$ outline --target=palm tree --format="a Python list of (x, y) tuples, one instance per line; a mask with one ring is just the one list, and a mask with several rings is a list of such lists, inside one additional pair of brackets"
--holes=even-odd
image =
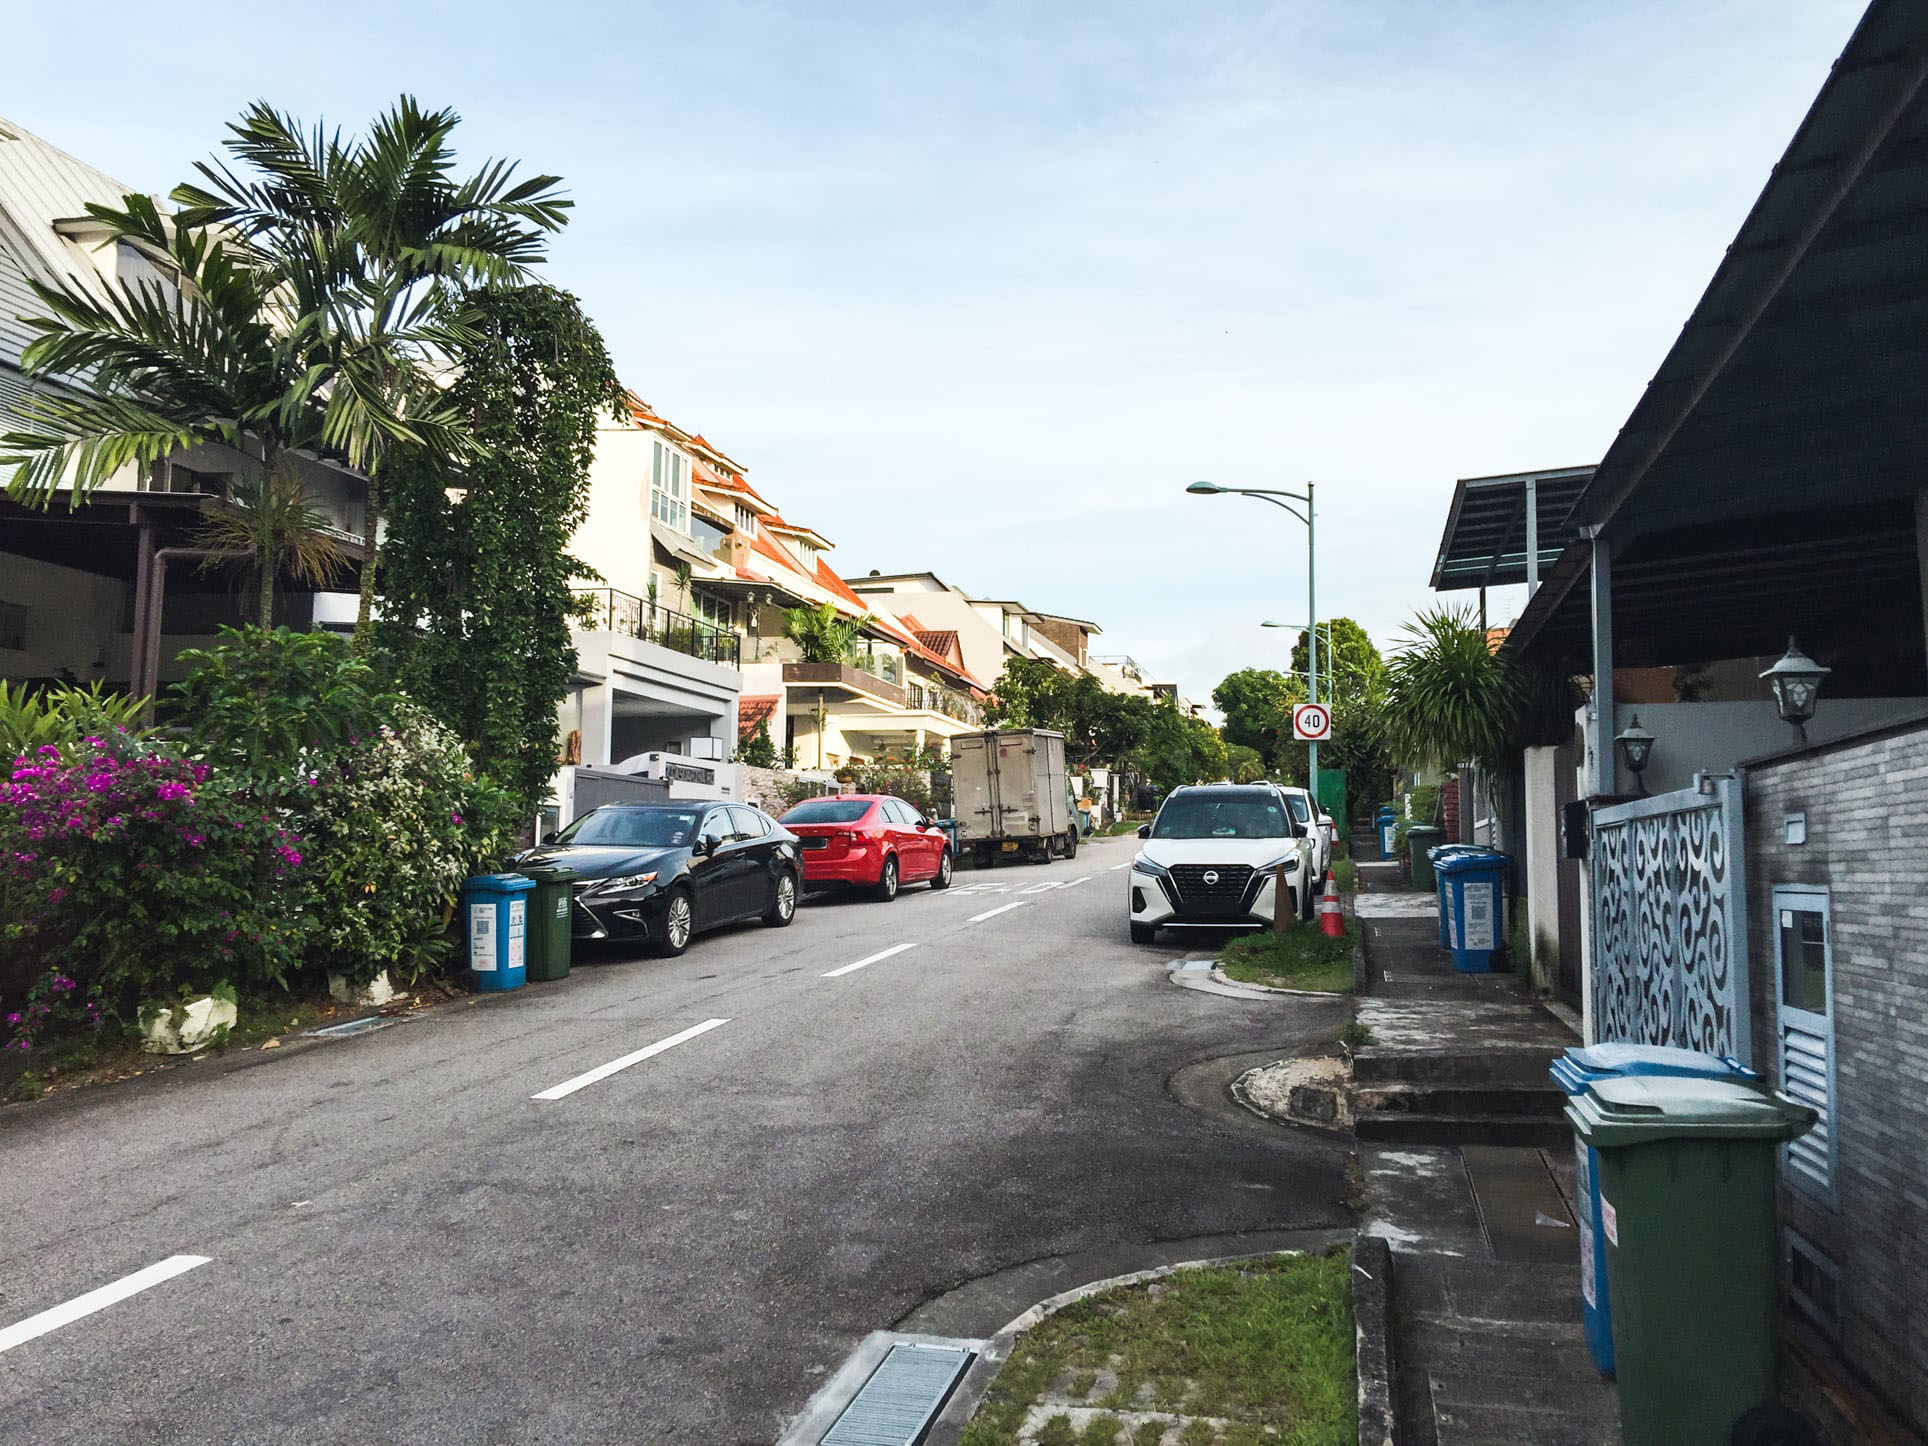
[(1493, 651), (1473, 609), (1442, 608), (1420, 613), (1407, 627), (1388, 664), (1386, 696), (1380, 716), (1383, 742), (1394, 756), (1409, 766), (1453, 768), (1468, 760), (1489, 761), (1499, 758), (1518, 737), (1527, 700), (1525, 686), (1510, 662)]
[(835, 663), (843, 661), (869, 621), (868, 617), (857, 619), (845, 619), (830, 602), (825, 602), (813, 607), (793, 607), (785, 610), (785, 632), (790, 639), (798, 644), (804, 663)]
[[(197, 545), (217, 554), (246, 554), (258, 579), (258, 623), (264, 630), (273, 626), (274, 580), (284, 574), (317, 590), (333, 582), (347, 564), (349, 554), (325, 531), (325, 516), (310, 503), (299, 479), (283, 471), (261, 479), (236, 482), (232, 506), (209, 512), (196, 536)], [(213, 555), (203, 563), (203, 568), (219, 566), (222, 558)]]
[[(522, 284), (545, 258), (547, 234), (560, 230), (572, 205), (558, 191), (559, 177), (541, 175), (515, 181), (515, 164), (489, 159), (475, 175), (458, 180), (450, 138), (461, 117), (452, 109), (425, 111), (406, 94), (371, 124), (367, 138), (348, 141), (318, 125), (307, 134), (295, 120), (258, 101), (232, 126), (225, 148), (248, 175), (216, 162), (196, 166), (205, 184), (183, 184), (172, 193), (184, 224), (219, 226), (240, 238), (261, 271), (304, 292), (312, 280), (323, 294), (303, 295), (300, 314), (312, 324), (320, 347), (370, 390), (367, 400), (404, 419), (437, 414), (441, 401), (432, 377), (452, 348), (467, 338), (461, 296), (465, 287)], [(383, 496), (381, 471), (392, 447), (408, 440), (374, 432), (356, 439), (368, 490), (364, 562), (355, 638), (358, 654), (369, 648)], [(460, 462), (460, 450), (433, 459)]]
[[(364, 354), (326, 348), (314, 312), (330, 295), (330, 279), (315, 269), (274, 273), (259, 266), (252, 251), (217, 229), (163, 217), (149, 198), (128, 195), (121, 210), (90, 204), (89, 213), (115, 237), (163, 266), (173, 284), (150, 280), (96, 291), (74, 282), (33, 287), (49, 314), (29, 321), (39, 334), (22, 352), (23, 367), (37, 377), (86, 377), (89, 391), (37, 391), (17, 428), (0, 437), (0, 464), (14, 468), (7, 490), (19, 501), (44, 507), (64, 488), (75, 506), (129, 465), (146, 470), (184, 448), (215, 444), (234, 449), (258, 465), (239, 492), (261, 510), (250, 518), (211, 523), (223, 546), (245, 547), (261, 570), (262, 620), (269, 619), (277, 567), (288, 561), (310, 574), (332, 571), (300, 489), (301, 454), (337, 453), (359, 468), (397, 441), (455, 451), (463, 445), (460, 421), (444, 407), (413, 405), (408, 416), (391, 404), (397, 389), (376, 385)], [(410, 344), (427, 346), (442, 331), (425, 327)]]

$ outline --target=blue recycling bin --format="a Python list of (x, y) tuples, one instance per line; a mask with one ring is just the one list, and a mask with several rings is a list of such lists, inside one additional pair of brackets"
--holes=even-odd
[(536, 888), (535, 880), (514, 874), (495, 874), (470, 877), (463, 882), (463, 903), (469, 964), (479, 992), (506, 991), (522, 987), (526, 981), (529, 894)]
[(1375, 829), (1378, 835), (1383, 860), (1396, 861), (1394, 836), (1398, 820), (1396, 813), (1383, 806), (1375, 817)]
[(1481, 846), (1466, 844), (1442, 844), (1428, 850), (1428, 858), (1434, 863), (1439, 923), (1439, 940), (1441, 948), (1450, 949), (1454, 946), (1451, 924), (1452, 913), (1452, 898), (1447, 875), (1439, 871), (1439, 865), (1444, 859), (1467, 854), (1485, 854), (1494, 852)]
[(1462, 849), (1433, 860), (1445, 903), (1441, 915), (1450, 917), (1451, 928), (1448, 942), (1454, 970), (1464, 973), (1490, 972), (1492, 956), (1500, 946), (1503, 932), (1504, 881), (1510, 861), (1505, 855), (1486, 849)]
[[(1568, 1048), (1550, 1067), (1551, 1078), (1568, 1096), (1581, 1096), (1598, 1080), (1640, 1075), (1723, 1079), (1758, 1084), (1759, 1075), (1730, 1056), (1715, 1056), (1675, 1047), (1612, 1042)], [(1595, 1150), (1576, 1136), (1576, 1176), (1582, 1297), (1586, 1340), (1593, 1360), (1603, 1376), (1613, 1377), (1615, 1370), (1602, 1207)]]

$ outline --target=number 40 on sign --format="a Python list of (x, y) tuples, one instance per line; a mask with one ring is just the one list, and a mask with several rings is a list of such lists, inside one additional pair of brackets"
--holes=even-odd
[(1314, 703), (1295, 704), (1292, 712), (1293, 736), (1297, 741), (1327, 741), (1331, 735), (1331, 714), (1326, 705)]

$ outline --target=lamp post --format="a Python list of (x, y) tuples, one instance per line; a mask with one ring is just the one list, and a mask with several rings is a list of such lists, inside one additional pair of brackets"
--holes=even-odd
[[(1316, 549), (1314, 484), (1308, 481), (1303, 492), (1273, 489), (1228, 487), (1200, 479), (1184, 489), (1194, 495), (1232, 494), (1259, 498), (1285, 510), (1307, 526), (1308, 575), (1308, 701), (1318, 703), (1318, 623), (1316, 603)], [(1309, 770), (1308, 789), (1316, 801), (1318, 791), (1318, 743), (1312, 740), (1308, 745)], [(1302, 513), (1294, 503), (1303, 503)]]
[(1768, 681), (1776, 703), (1779, 716), (1794, 727), (1800, 744), (1805, 745), (1808, 741), (1804, 724), (1814, 715), (1819, 686), (1832, 669), (1820, 665), (1800, 650), (1794, 637), (1790, 635), (1787, 653), (1758, 677)]

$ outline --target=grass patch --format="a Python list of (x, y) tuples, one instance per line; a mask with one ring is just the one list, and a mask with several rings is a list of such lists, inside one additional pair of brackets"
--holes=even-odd
[[(962, 1437), (963, 1446), (1003, 1446), (1015, 1440), (1028, 1411), (1062, 1375), (1107, 1370), (1116, 1376), (1116, 1387), (1088, 1404), (1106, 1410), (1161, 1409), (1231, 1422), (1222, 1432), (1195, 1420), (1182, 1438), (1226, 1446), (1346, 1446), (1355, 1440), (1355, 1383), (1348, 1255), (1293, 1256), (1180, 1272), (1156, 1281), (1107, 1291), (1066, 1308), (1024, 1333)], [(1038, 1442), (1114, 1441), (1124, 1422), (1099, 1418), (1087, 1432), (1074, 1434), (1068, 1417), (1057, 1416), (1036, 1433)], [(1159, 1436), (1140, 1428), (1136, 1439), (1156, 1441)]]
[(1350, 858), (1338, 857), (1332, 862), (1331, 871), (1340, 893), (1349, 894), (1356, 892), (1356, 866)]
[(1347, 1021), (1340, 1031), (1341, 1042), (1349, 1048), (1356, 1049), (1371, 1046), (1375, 1040), (1371, 1028), (1355, 1018)]
[(1226, 976), (1234, 981), (1279, 987), (1330, 992), (1349, 992), (1353, 986), (1353, 940), (1349, 934), (1334, 938), (1325, 936), (1315, 925), (1298, 924), (1282, 935), (1267, 931), (1242, 935), (1228, 943), (1218, 957)]

